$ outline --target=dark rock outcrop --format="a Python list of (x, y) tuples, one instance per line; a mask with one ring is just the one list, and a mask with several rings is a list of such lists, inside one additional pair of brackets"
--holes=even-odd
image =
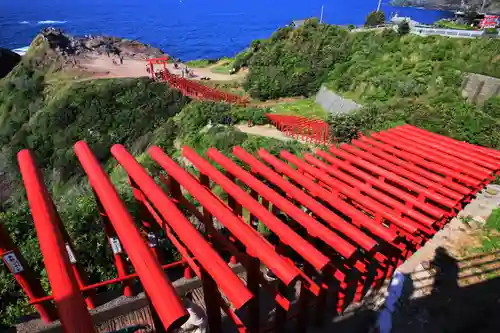
[(0, 48), (0, 78), (4, 77), (5, 76), (18, 64), (21, 59), (21, 56), (16, 53), (9, 50), (8, 49)]
[(120, 55), (126, 58), (132, 58), (143, 59), (146, 57), (157, 57), (165, 54), (163, 51), (150, 45), (142, 43), (138, 41), (114, 37), (102, 36), (92, 36), (88, 35), (83, 37), (76, 37), (66, 34), (61, 29), (47, 28), (41, 31), (41, 34), (47, 42), (48, 41), (51, 48), (63, 55), (73, 55), (78, 56), (88, 54), (105, 54), (109, 53), (113, 54)]
[[(413, 6), (434, 9), (457, 10), (462, 9), (462, 0), (392, 0), (392, 4), (396, 5), (405, 6)], [(484, 11), (487, 13), (500, 13), (500, 0), (486, 0), (484, 4)], [(483, 4), (483, 0), (469, 0), (465, 2), (466, 6), (474, 9), (479, 11)]]

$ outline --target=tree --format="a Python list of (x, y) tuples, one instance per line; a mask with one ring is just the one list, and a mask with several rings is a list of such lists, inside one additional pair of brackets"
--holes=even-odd
[(374, 26), (380, 25), (385, 23), (385, 13), (382, 11), (378, 11), (374, 10), (366, 17), (365, 26), (369, 27)]
[(399, 23), (398, 28), (398, 33), (401, 35), (405, 35), (409, 33), (410, 31), (410, 26), (408, 21), (407, 20), (403, 20), (403, 21)]

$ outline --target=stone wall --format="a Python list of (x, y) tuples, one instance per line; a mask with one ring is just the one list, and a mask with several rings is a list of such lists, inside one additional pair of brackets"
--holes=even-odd
[(362, 106), (351, 100), (343, 98), (342, 96), (336, 94), (327, 88), (323, 85), (318, 92), (316, 96), (315, 101), (324, 108), (327, 112), (334, 114), (339, 114), (348, 113), (354, 111)]
[(467, 98), (469, 102), (476, 104), (482, 104), (488, 99), (494, 96), (500, 96), (500, 79), (495, 78), (478, 74), (468, 74), (465, 78), (462, 87), (462, 95)]

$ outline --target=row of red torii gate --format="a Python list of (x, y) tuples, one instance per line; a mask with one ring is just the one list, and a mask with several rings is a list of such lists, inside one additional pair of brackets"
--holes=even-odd
[[(196, 99), (208, 101), (223, 102), (244, 106), (248, 106), (249, 102), (247, 98), (208, 87), (197, 81), (175, 75), (169, 72), (167, 68), (168, 57), (164, 57), (147, 59), (150, 74), (153, 80), (160, 80), (179, 90), (184, 95)], [(318, 119), (312, 119), (304, 117), (287, 115), (267, 114), (270, 122), (286, 135), (307, 142), (324, 145), (331, 143), (328, 124), (324, 120)], [(161, 69), (157, 78), (154, 65), (160, 65)]]
[[(389, 130), (360, 137), (350, 143), (298, 156), (283, 150), (277, 157), (261, 148), (255, 155), (235, 146), (231, 158), (211, 147), (204, 158), (188, 147), (182, 149), (183, 158), (198, 172), (188, 172), (157, 147), (150, 147), (149, 154), (162, 171), (152, 176), (122, 145), (113, 145), (111, 151), (117, 162), (126, 171), (135, 198), (142, 207), (139, 223), (134, 220), (102, 167), (85, 142), (77, 142), (75, 152), (95, 193), (97, 209), (113, 253), (117, 277), (106, 281), (88, 281), (75, 249), (47, 189), (30, 151), (24, 150), (18, 154), (19, 165), (51, 288), (50, 296), (44, 293), (38, 276), (29, 266), (7, 232), (0, 227), (0, 255), (44, 321), (60, 320), (66, 332), (95, 332), (88, 308), (95, 308), (95, 289), (112, 284), (121, 284), (125, 296), (133, 296), (132, 281), (137, 278), (149, 300), (156, 332), (173, 332), (189, 317), (166, 272), (180, 267), (185, 270), (185, 278), (201, 279), (204, 298), (200, 300), (207, 313), (210, 332), (224, 332), (223, 321), (230, 322), (229, 331), (248, 332), (284, 332), (293, 327), (294, 331), (305, 333), (308, 327), (323, 325), (325, 318), (342, 312), (349, 303), (361, 300), (368, 290), (378, 287), (393, 274), (394, 269), (441, 229), (483, 188), (494, 179), (500, 169), (500, 152), (458, 141), (408, 125)], [(183, 258), (177, 262), (165, 263), (160, 249), (143, 237), (142, 229), (153, 235), (162, 231)], [(271, 319), (260, 311), (265, 297), (272, 300)], [(258, 232), (256, 221), (267, 227), (273, 237), (268, 237)], [(263, 269), (269, 269), (277, 278), (271, 282), (263, 277)], [(243, 274), (232, 271), (235, 263), (241, 264)], [(298, 287), (298, 293), (294, 299), (291, 291)], [(203, 227), (197, 229), (193, 224), (194, 219)]]

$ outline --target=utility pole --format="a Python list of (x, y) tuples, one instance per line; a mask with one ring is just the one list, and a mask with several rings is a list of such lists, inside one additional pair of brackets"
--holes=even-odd
[(324, 5), (322, 5), (321, 9), (320, 22), (319, 23), (321, 24), (323, 20)]
[(380, 11), (381, 3), (382, 0), (379, 0), (378, 3), (377, 12), (379, 12)]
[(483, 0), (481, 8), (481, 12), (479, 13), (484, 14), (485, 12), (484, 11), (485, 3), (486, 5), (486, 0)]

